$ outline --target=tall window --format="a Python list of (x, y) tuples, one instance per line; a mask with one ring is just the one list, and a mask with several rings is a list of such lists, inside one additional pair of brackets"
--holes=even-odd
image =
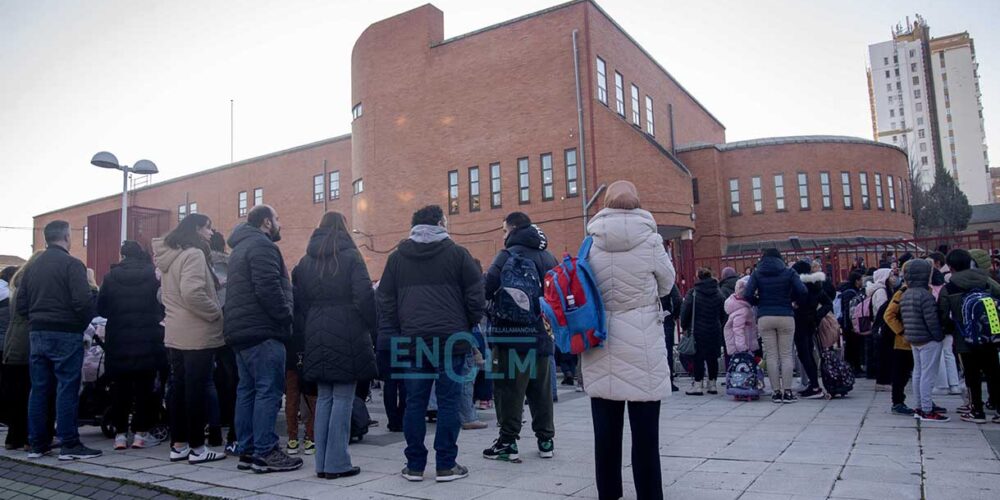
[(616, 106), (616, 110), (619, 115), (623, 117), (625, 116), (624, 90), (623, 85), (623, 78), (621, 74), (616, 71), (615, 74)]
[(692, 198), (695, 205), (699, 204), (700, 198), (698, 182), (698, 178), (692, 178)]
[(324, 176), (322, 174), (314, 176), (313, 197), (313, 203), (322, 203), (324, 200)]
[(649, 135), (655, 135), (654, 128), (653, 102), (652, 98), (647, 95), (645, 97), (646, 115), (647, 119), (646, 130)]
[(83, 247), (87, 247), (89, 240), (89, 230), (87, 225), (86, 224), (83, 228)]
[(599, 57), (596, 60), (597, 72), (598, 98), (602, 103), (607, 104), (607, 92), (606, 69), (605, 61)]
[(448, 171), (448, 184), (449, 214), (457, 214), (459, 211), (459, 175), (457, 170)]
[(578, 196), (578, 172), (577, 153), (576, 149), (566, 149), (564, 155), (566, 170), (567, 188), (566, 192), (568, 197), (574, 197)]
[(361, 117), (363, 113), (363, 110), (362, 103), (359, 103), (352, 107), (352, 116), (355, 120)]
[(498, 208), (502, 206), (501, 187), (501, 168), (499, 163), (490, 164), (491, 180), (491, 208)]
[(878, 173), (874, 174), (875, 189), (876, 201), (876, 205), (878, 210), (884, 210), (884, 203), (882, 185), (882, 176)]
[(352, 182), (353, 194), (358, 195), (364, 192), (364, 187), (363, 178), (360, 178)]
[(479, 167), (470, 167), (469, 172), (470, 207), (470, 212), (479, 211), (481, 206), (480, 203), (480, 186)]
[(823, 209), (832, 209), (832, 202), (829, 172), (820, 172), (821, 190), (821, 201)]
[(528, 158), (520, 158), (518, 161), (518, 175), (519, 197), (519, 204), (530, 203), (530, 187), (529, 166), (529, 162)]
[(253, 192), (254, 200), (254, 206), (257, 206), (263, 204), (263, 188), (255, 188)]
[(849, 172), (842, 172), (841, 175), (842, 186), (843, 196), (843, 208), (848, 210), (853, 209), (852, 191), (851, 190), (850, 176)]
[(779, 211), (785, 211), (786, 209), (784, 187), (783, 174), (775, 174), (774, 177), (775, 194), (776, 208)]
[(889, 207), (891, 211), (896, 211), (896, 198), (894, 184), (894, 178), (890, 175), (886, 175), (888, 193), (889, 203)]
[(761, 177), (757, 176), (751, 177), (752, 191), (752, 195), (754, 211), (756, 213), (763, 213), (762, 187)]
[(182, 221), (187, 215), (187, 205), (179, 205), (177, 210), (178, 216), (178, 222)]
[(903, 213), (907, 213), (907, 203), (908, 199), (907, 190), (907, 185), (904, 178), (900, 177), (898, 182), (900, 187), (900, 204), (901, 204), (900, 208)]
[(640, 111), (639, 90), (636, 85), (632, 84), (631, 87), (631, 94), (632, 116), (632, 121), (634, 125), (639, 126), (640, 124)]
[(542, 187), (542, 201), (550, 201), (554, 199), (553, 173), (552, 156), (549, 152), (540, 156), (541, 165)]
[(731, 215), (740, 215), (741, 212), (740, 207), (740, 202), (739, 183), (738, 179), (729, 179), (729, 185), (731, 208)]
[(197, 203), (190, 203), (188, 209), (188, 213), (191, 214), (197, 214), (198, 212), (198, 207)]
[(339, 199), (340, 195), (340, 171), (334, 171), (329, 174), (329, 196), (330, 200), (334, 200)]
[(868, 175), (864, 172), (859, 173), (859, 178), (861, 194), (862, 208), (865, 210), (870, 210), (871, 207), (870, 202), (870, 196), (868, 184)]
[(800, 202), (800, 209), (805, 210), (809, 210), (809, 204), (808, 181), (807, 174), (801, 172), (797, 174), (798, 186), (798, 190)]
[(245, 190), (238, 193), (238, 217), (244, 217), (247, 215), (248, 207), (248, 194)]

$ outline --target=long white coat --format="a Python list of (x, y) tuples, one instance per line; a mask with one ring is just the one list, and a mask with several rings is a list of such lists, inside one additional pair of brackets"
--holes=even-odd
[(608, 337), (602, 347), (586, 351), (582, 357), (584, 387), (590, 397), (622, 401), (658, 401), (670, 396), (670, 371), (664, 339), (663, 320), (659, 298), (668, 294), (674, 285), (675, 271), (665, 250), (653, 216), (645, 210), (605, 209), (600, 211), (588, 225), (587, 231), (595, 240), (588, 260), (595, 274), (607, 314)]

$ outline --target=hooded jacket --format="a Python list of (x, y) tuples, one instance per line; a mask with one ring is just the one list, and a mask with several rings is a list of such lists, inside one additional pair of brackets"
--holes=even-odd
[(110, 272), (105, 275), (98, 297), (97, 314), (107, 319), (105, 341), (108, 371), (112, 373), (119, 373), (151, 369), (162, 365), (165, 359), (163, 318), (164, 320), (164, 306), (156, 299), (161, 285), (155, 274), (155, 268), (151, 262), (126, 257), (121, 263), (112, 266)]
[(681, 317), (681, 327), (685, 332), (694, 334), (696, 349), (708, 353), (718, 353), (723, 343), (723, 324), (727, 322), (726, 313), (724, 306), (725, 299), (718, 285), (718, 281), (713, 278), (707, 278), (698, 281), (687, 293), (682, 306)]
[(940, 293), (938, 303), (939, 314), (944, 332), (954, 336), (954, 347), (957, 353), (969, 352), (970, 349), (960, 332), (960, 325), (963, 320), (962, 309), (962, 304), (965, 294), (973, 290), (979, 290), (988, 291), (994, 299), (1000, 300), (1000, 285), (978, 269), (968, 269), (951, 273), (950, 281), (943, 288)]
[[(17, 313), (16, 309), (12, 309), (10, 321), (3, 344), (2, 361), (3, 365), (16, 365), (20, 366), (27, 365), (29, 360), (30, 352), (29, 324), (27, 318)], [(10, 301), (15, 302), (18, 291), (17, 287), (12, 283), (10, 289)]]
[(873, 281), (866, 286), (866, 295), (872, 297), (872, 307), (873, 311), (877, 311), (891, 298), (891, 293), (887, 287), (887, 281), (892, 274), (892, 270), (887, 268), (879, 268), (873, 274)]
[(673, 346), (673, 339), (676, 328), (677, 320), (680, 316), (682, 305), (682, 300), (679, 289), (675, 283), (668, 295), (660, 298), (661, 306), (664, 316), (664, 332), (668, 346)]
[(845, 335), (854, 333), (852, 322), (850, 320), (850, 304), (852, 299), (856, 297), (858, 293), (860, 293), (859, 289), (855, 288), (853, 283), (844, 281), (838, 288), (837, 292), (840, 298), (841, 311), (838, 312), (840, 316), (840, 325)]
[(916, 260), (907, 265), (904, 274), (904, 278), (907, 284), (907, 290), (903, 294), (900, 306), (902, 316), (905, 339), (911, 344), (919, 346), (931, 341), (940, 341), (944, 338), (934, 298), (929, 289), (929, 284), (932, 266), (926, 260)]
[(884, 324), (891, 330), (894, 335), (894, 349), (899, 350), (913, 350), (904, 335), (905, 330), (902, 315), (901, 303), (903, 295), (907, 289), (907, 285), (905, 284), (895, 292), (886, 309), (884, 316)]
[(743, 292), (749, 279), (738, 281), (733, 293), (725, 302), (725, 309), (728, 319), (724, 328), (724, 333), (726, 352), (730, 355), (741, 352), (749, 352), (755, 350), (758, 344), (758, 332), (755, 315), (752, 307), (749, 302), (744, 299), (741, 292)]
[(87, 277), (87, 270), (81, 261), (71, 256), (66, 249), (54, 245), (48, 247), (25, 272), (22, 277), (16, 301), (17, 314), (28, 318), (31, 331), (53, 331), (73, 333), (82, 335), (94, 317), (94, 307), (97, 293), (96, 289), (91, 289)]
[(722, 279), (719, 283), (719, 287), (721, 292), (726, 299), (735, 292), (736, 283), (740, 277), (734, 275)]
[(204, 252), (198, 248), (176, 249), (167, 246), (162, 238), (151, 241), (156, 259), (156, 266), (161, 272), (161, 299), (165, 309), (165, 323), (164, 343), (166, 347), (182, 350), (197, 350), (218, 348), (225, 344), (222, 334), (223, 328), (222, 310), (220, 306), (211, 271)]
[[(402, 241), (388, 259), (378, 286), (379, 335), (400, 336), (403, 340), (397, 347), (412, 356), (415, 352), (426, 352), (424, 348), (446, 355), (457, 356), (469, 352), (471, 344), (459, 337), (449, 346), (448, 341), (455, 334), (471, 335), (472, 326), (478, 324), (484, 313), (485, 303), (482, 274), (469, 252), (449, 238), (447, 232), (438, 226), (417, 225), (411, 229), (411, 238)], [(424, 346), (418, 346), (417, 339), (424, 342)]]
[(262, 231), (247, 224), (236, 227), (227, 243), (233, 249), (229, 258), (225, 310), (226, 321), (224, 331), (226, 343), (237, 350), (255, 346), (269, 339), (285, 342), (290, 338), (293, 315), (292, 289), (284, 259), (277, 245)]
[[(500, 288), (501, 271), (511, 254), (516, 254), (531, 260), (534, 264), (540, 280), (539, 287), (539, 297), (546, 272), (558, 264), (555, 258), (546, 250), (547, 240), (544, 234), (537, 226), (529, 225), (510, 232), (504, 240), (505, 248), (498, 253), (485, 276), (485, 297), (492, 299)], [(520, 352), (535, 348), (540, 355), (551, 355), (553, 351), (552, 337), (546, 332), (540, 313), (536, 324), (526, 328), (524, 326), (507, 324), (501, 320), (494, 319), (491, 331), (491, 341), (507, 336), (526, 337), (534, 337), (534, 343), (499, 344), (504, 347), (508, 346)]]
[(295, 326), (293, 337), (303, 339), (303, 358), (302, 375), (306, 381), (323, 383), (346, 382), (373, 379), (377, 376), (372, 336), (375, 326), (374, 292), (364, 259), (348, 233), (339, 232), (331, 238), (332, 228), (321, 227), (314, 231), (309, 241), (305, 255), (293, 271), (292, 278), (294, 292)]
[(752, 304), (756, 305), (758, 318), (769, 316), (793, 317), (792, 302), (807, 293), (806, 288), (797, 274), (786, 266), (780, 258), (766, 256), (761, 259), (751, 277), (744, 294), (744, 298)]
[(807, 293), (798, 298), (794, 312), (796, 327), (796, 333), (800, 335), (815, 335), (819, 320), (832, 311), (833, 306), (832, 301), (824, 291), (823, 286), (826, 281), (826, 275), (822, 272), (807, 272), (798, 276), (806, 287)]
[(640, 209), (630, 210), (605, 208), (595, 215), (587, 227), (588, 234), (593, 236), (593, 245), (588, 260), (593, 272), (607, 312), (608, 336), (602, 347), (583, 352), (582, 365), (586, 391), (590, 397), (621, 401), (658, 401), (670, 396), (670, 370), (664, 340), (659, 298), (669, 294), (674, 284), (675, 272), (651, 213)]

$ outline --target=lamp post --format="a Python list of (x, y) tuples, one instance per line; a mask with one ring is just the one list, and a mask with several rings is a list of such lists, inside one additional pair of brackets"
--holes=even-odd
[(91, 161), (92, 165), (102, 168), (115, 169), (123, 171), (123, 183), (121, 217), (121, 243), (127, 239), (127, 231), (128, 177), (130, 171), (137, 174), (148, 175), (158, 173), (158, 169), (154, 163), (148, 160), (140, 160), (131, 167), (119, 164), (117, 158), (112, 153), (103, 151), (94, 155)]

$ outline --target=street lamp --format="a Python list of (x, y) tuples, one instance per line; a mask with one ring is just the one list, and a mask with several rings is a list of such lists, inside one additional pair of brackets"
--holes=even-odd
[(148, 160), (140, 160), (131, 167), (119, 164), (117, 158), (112, 153), (103, 151), (94, 155), (91, 161), (92, 165), (102, 168), (115, 169), (123, 171), (123, 184), (121, 218), (121, 241), (124, 242), (127, 238), (127, 210), (128, 176), (129, 172), (144, 175), (157, 174), (158, 170), (155, 164)]

